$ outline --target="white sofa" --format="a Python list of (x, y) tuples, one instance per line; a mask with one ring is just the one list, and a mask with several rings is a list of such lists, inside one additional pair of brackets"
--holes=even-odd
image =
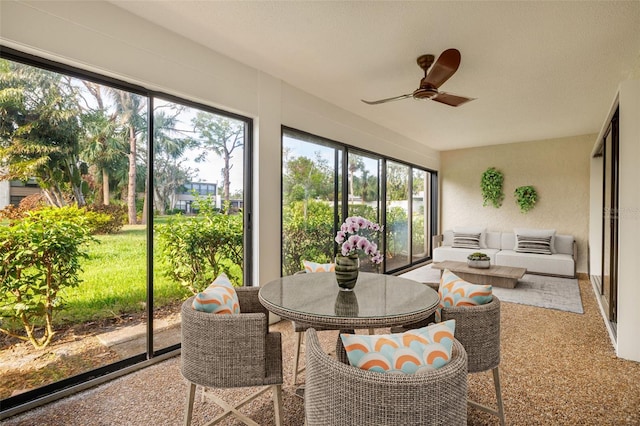
[(443, 234), (434, 236), (433, 243), (433, 261), (438, 262), (449, 260), (466, 262), (468, 255), (475, 252), (482, 252), (489, 256), (491, 264), (496, 265), (527, 268), (527, 273), (568, 277), (574, 278), (576, 276), (577, 246), (573, 236), (567, 235), (555, 234), (552, 240), (552, 254), (521, 253), (515, 251), (516, 241), (515, 232), (497, 232), (489, 231), (482, 233), (480, 248), (453, 248), (454, 230), (446, 230)]

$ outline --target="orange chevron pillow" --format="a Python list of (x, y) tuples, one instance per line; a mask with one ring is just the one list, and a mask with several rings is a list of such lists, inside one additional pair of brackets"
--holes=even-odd
[(457, 276), (449, 270), (445, 269), (442, 274), (438, 291), (440, 300), (435, 316), (436, 322), (440, 322), (441, 318), (441, 308), (457, 306), (471, 306), (482, 305), (491, 302), (492, 298), (492, 285), (479, 285), (470, 283)]
[(304, 260), (303, 259), (303, 264), (305, 272), (309, 273), (322, 272), (335, 272), (335, 263), (323, 263), (325, 264)]
[(225, 273), (221, 273), (212, 283), (209, 287), (202, 292), (197, 294), (194, 298), (192, 305), (193, 309), (204, 312), (219, 314), (239, 314), (240, 310), (239, 301), (234, 287)]
[(400, 333), (385, 335), (367, 335), (341, 334), (340, 337), (345, 348), (349, 362), (353, 366), (366, 370), (395, 374), (416, 374), (440, 368), (447, 364), (451, 358), (455, 327), (455, 320), (449, 320), (444, 322)]

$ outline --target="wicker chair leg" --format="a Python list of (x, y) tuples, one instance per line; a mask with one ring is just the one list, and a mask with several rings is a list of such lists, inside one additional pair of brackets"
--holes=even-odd
[(374, 328), (370, 328), (368, 329), (369, 335), (375, 335), (375, 330)]
[(207, 426), (213, 425), (218, 423), (229, 416), (232, 415), (245, 424), (249, 426), (259, 426), (259, 424), (240, 412), (239, 409), (272, 388), (272, 386), (267, 386), (248, 396), (239, 402), (238, 402), (236, 406), (232, 406), (225, 401), (218, 397), (212, 392), (207, 392), (207, 398), (209, 399), (222, 408), (224, 412), (205, 425)]
[(497, 401), (497, 410), (493, 408), (483, 405), (471, 400), (468, 400), (468, 405), (496, 416), (499, 418), (501, 426), (505, 426), (504, 408), (501, 393), (501, 388), (499, 376), (499, 368), (497, 367), (492, 370)]
[(190, 426), (193, 412), (193, 405), (195, 397), (196, 387), (195, 383), (189, 383), (190, 386), (188, 387), (187, 392), (186, 408), (185, 412), (184, 423), (185, 426)]
[(271, 388), (272, 388), (274, 407), (274, 411), (275, 425), (280, 426), (283, 424), (282, 419), (282, 394), (281, 385), (272, 385)]
[(499, 372), (499, 366), (493, 369), (493, 376), (496, 394), (498, 409), (498, 418), (499, 416), (501, 426), (505, 426), (505, 422), (504, 409), (501, 391), (501, 386)]
[(294, 358), (293, 381), (294, 386), (297, 382), (297, 379), (298, 373), (303, 371), (298, 369), (301, 349), (303, 336), (304, 332), (296, 332), (296, 353)]

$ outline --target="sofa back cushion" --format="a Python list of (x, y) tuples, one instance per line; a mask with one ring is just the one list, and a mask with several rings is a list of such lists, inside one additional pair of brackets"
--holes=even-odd
[(442, 245), (445, 246), (453, 246), (454, 234), (453, 230), (445, 230), (443, 233), (443, 238)]
[(514, 250), (514, 248), (516, 244), (516, 238), (514, 233), (507, 232), (503, 232), (501, 235), (501, 249), (504, 250)]
[(501, 237), (502, 233), (498, 232), (488, 231), (486, 234), (486, 242), (487, 248), (496, 249), (500, 249), (501, 247)]
[(570, 235), (562, 235), (556, 234), (554, 239), (555, 249), (557, 253), (573, 255), (573, 247), (574, 237)]

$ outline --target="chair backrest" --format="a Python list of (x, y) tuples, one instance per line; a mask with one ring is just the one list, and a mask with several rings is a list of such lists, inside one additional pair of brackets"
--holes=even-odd
[(490, 370), (498, 366), (500, 362), (500, 300), (494, 295), (491, 302), (483, 305), (473, 306), (461, 306), (441, 308), (441, 321), (456, 319), (455, 336), (465, 348), (468, 356), (468, 371), (472, 373)]
[(267, 377), (278, 374), (279, 367), (280, 384), (282, 380), (281, 349), (280, 333), (268, 333), (268, 317), (257, 297), (259, 288), (255, 287), (237, 288), (241, 314), (214, 314), (197, 311), (192, 308), (193, 296), (182, 304), (182, 333), (181, 366), (183, 376), (189, 381), (203, 386), (225, 388), (263, 385)]
[(315, 329), (309, 329), (306, 333), (306, 357), (305, 404), (306, 422), (307, 426), (326, 425), (340, 426), (393, 424), (412, 425), (437, 424), (450, 425), (465, 425), (467, 417), (467, 357), (463, 346), (456, 340), (454, 341), (452, 359), (448, 364), (439, 369), (420, 374), (409, 375), (386, 374), (364, 370), (342, 363), (325, 353), (320, 344)]

